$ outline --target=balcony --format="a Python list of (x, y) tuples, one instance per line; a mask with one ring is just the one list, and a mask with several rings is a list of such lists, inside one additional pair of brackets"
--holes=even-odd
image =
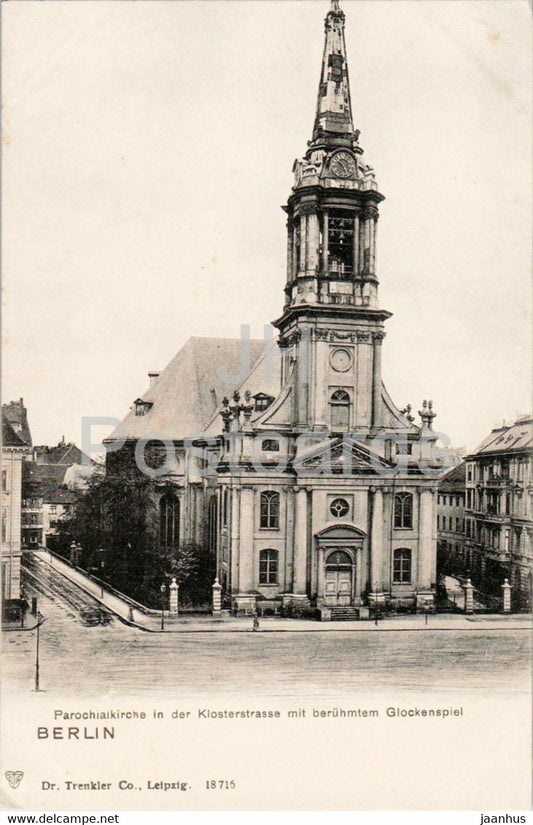
[(507, 476), (494, 475), (494, 476), (480, 482), (480, 486), (487, 488), (502, 488), (510, 485), (513, 483), (511, 478)]

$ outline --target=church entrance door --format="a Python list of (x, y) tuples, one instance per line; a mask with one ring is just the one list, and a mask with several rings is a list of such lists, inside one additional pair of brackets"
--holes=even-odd
[(324, 601), (327, 606), (347, 606), (352, 603), (354, 587), (354, 566), (351, 557), (345, 551), (337, 550), (330, 554), (326, 560)]

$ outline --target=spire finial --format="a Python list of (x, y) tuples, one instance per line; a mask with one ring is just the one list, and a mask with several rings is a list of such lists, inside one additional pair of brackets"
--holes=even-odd
[(351, 146), (356, 139), (353, 123), (344, 31), (345, 16), (340, 7), (340, 0), (331, 0), (331, 5), (325, 20), (325, 42), (315, 120), (311, 144), (315, 146), (325, 144)]

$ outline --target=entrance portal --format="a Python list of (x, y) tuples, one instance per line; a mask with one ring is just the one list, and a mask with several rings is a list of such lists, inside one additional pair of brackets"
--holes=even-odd
[(355, 567), (351, 557), (345, 550), (335, 550), (326, 558), (325, 574), (324, 603), (329, 606), (347, 606), (352, 603), (355, 583), (354, 578)]

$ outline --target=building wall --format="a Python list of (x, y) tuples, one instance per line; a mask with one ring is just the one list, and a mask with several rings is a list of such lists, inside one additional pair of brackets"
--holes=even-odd
[(476, 583), (497, 592), (504, 578), (509, 578), (516, 607), (527, 606), (531, 604), (531, 582), (533, 563), (532, 458), (526, 451), (516, 453), (506, 453), (498, 455), (482, 454), (467, 459), (465, 548)]
[(458, 487), (448, 488), (443, 485), (439, 490), (437, 500), (437, 535), (439, 562), (439, 571), (445, 574), (452, 574), (456, 572), (465, 572), (465, 549), (464, 545), (465, 533), (465, 490)]
[(21, 525), (21, 495), (23, 451), (5, 447), (2, 451), (2, 489), (1, 493), (2, 501), (2, 592), (3, 598), (14, 599), (19, 598), (20, 594)]

